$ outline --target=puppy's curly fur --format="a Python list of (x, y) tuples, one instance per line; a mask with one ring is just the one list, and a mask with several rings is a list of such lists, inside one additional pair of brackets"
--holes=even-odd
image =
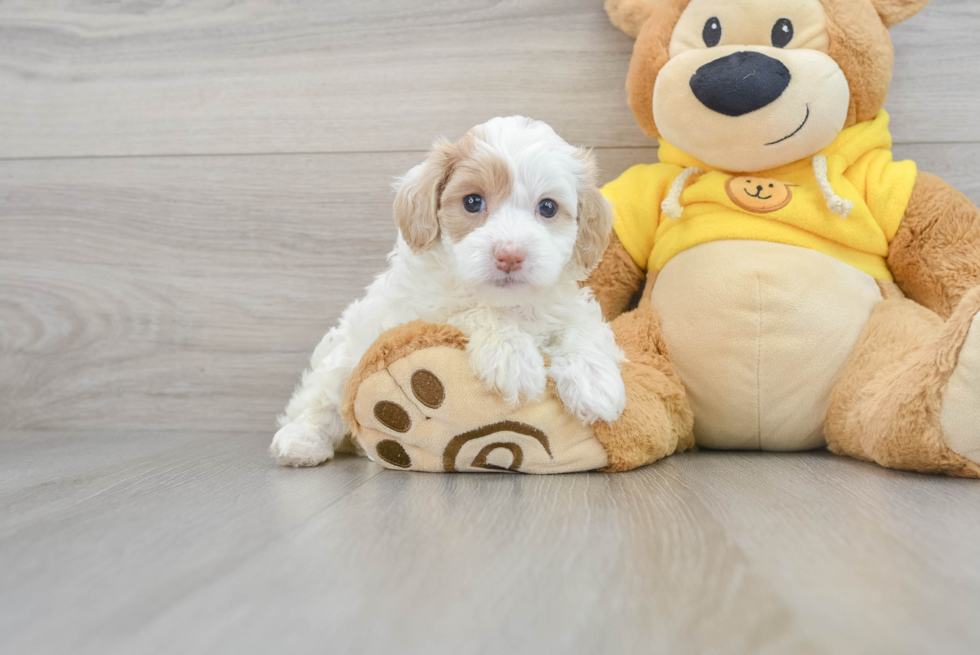
[(591, 153), (568, 145), (546, 124), (521, 117), (498, 118), (473, 129), (457, 143), (438, 140), (426, 160), (398, 182), (394, 211), (400, 235), (385, 272), (368, 288), (366, 296), (350, 305), (313, 353), (310, 366), (284, 412), (270, 451), (283, 465), (312, 466), (330, 459), (348, 431), (341, 414), (345, 383), (364, 354), (384, 330), (415, 320), (451, 324), (467, 336), (466, 348), (475, 373), (512, 405), (543, 393), (550, 376), (569, 411), (586, 423), (617, 420), (625, 408), (626, 394), (620, 370), (623, 355), (590, 290), (579, 287), (599, 262), (609, 242), (613, 218), (611, 208), (596, 186), (596, 167)]

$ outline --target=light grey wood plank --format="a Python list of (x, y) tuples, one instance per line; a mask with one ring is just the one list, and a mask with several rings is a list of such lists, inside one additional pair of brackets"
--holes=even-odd
[[(699, 500), (653, 469), (641, 474), (613, 477), (596, 474), (553, 478), (384, 475), (296, 532), (282, 550), (272, 549), (161, 615), (139, 636), (119, 649), (197, 649), (202, 652), (221, 647), (230, 638), (243, 645), (262, 643), (266, 628), (255, 623), (258, 616), (276, 627), (280, 646), (292, 652), (315, 652), (323, 646), (308, 639), (313, 625), (329, 634), (330, 648), (339, 653), (405, 652), (622, 653), (812, 653), (825, 651), (801, 629), (800, 617), (789, 614), (772, 589), (763, 584), (704, 511)], [(232, 619), (221, 622), (215, 603), (227, 595), (238, 596), (245, 587), (253, 591), (249, 603), (238, 605)], [(188, 638), (173, 629), (191, 618), (210, 627)], [(328, 537), (344, 532), (343, 541)]]
[[(145, 459), (202, 440), (196, 433), (172, 431), (151, 433), (104, 430), (92, 432), (74, 430), (70, 432), (26, 432), (0, 431), (0, 498), (11, 497), (25, 487), (41, 487), (69, 476), (78, 478), (102, 471), (108, 465), (119, 467), (126, 463)], [(0, 525), (15, 514), (14, 508), (0, 501)]]
[(809, 627), (830, 637), (834, 652), (886, 653), (975, 652), (980, 646), (980, 627), (975, 620), (980, 607), (980, 526), (976, 509), (980, 501), (980, 486), (976, 482), (893, 471), (829, 455), (763, 455), (736, 463), (724, 456), (692, 457), (678, 480), (691, 489), (764, 579)]
[[(0, 8), (0, 157), (421, 150), (440, 134), (458, 134), (490, 117), (520, 113), (547, 121), (573, 141), (604, 147), (649, 145), (626, 106), (624, 84), (633, 43), (609, 24), (598, 0), (504, 2), (402, 0), (261, 2), (253, 0), (151, 3), (38, 2), (6, 0)], [(897, 142), (977, 142), (980, 42), (974, 37), (980, 6), (970, 0), (936, 0), (918, 17), (894, 30), (898, 60), (889, 105)]]
[[(558, 6), (546, 1), (490, 3), (481, 0), (329, 2), (310, 0), (299, 2), (177, 2), (158, 5), (5, 2), (0, 7), (1, 95), (15, 100), (0, 107), (0, 138), (5, 156), (195, 153), (383, 151), (424, 149), (440, 133), (459, 133), (493, 116), (522, 113), (550, 120), (575, 139), (598, 134), (611, 143), (636, 142), (639, 133), (624, 105), (623, 76), (631, 45), (603, 17), (600, 2), (576, 0)], [(576, 103), (576, 116), (562, 109), (566, 102)]]
[(550, 477), (384, 473), (365, 460), (348, 457), (314, 470), (279, 469), (265, 456), (265, 435), (199, 434), (197, 440), (136, 461), (107, 451), (104, 469), (82, 475), (71, 474), (2, 496), (2, 507), (17, 503), (19, 520), (0, 530), (0, 572), (0, 644), (7, 652), (56, 653), (364, 652), (663, 653), (973, 653), (980, 644), (980, 631), (971, 619), (980, 608), (980, 525), (974, 520), (980, 489), (974, 482), (900, 473), (822, 453), (776, 455), (703, 452), (683, 455), (631, 474)]
[(314, 346), (340, 312), (382, 268), (396, 234), (391, 215), (391, 179), (422, 159), (420, 154), (320, 157), (272, 157), (34, 162), (0, 164), (0, 232), (10, 236), (0, 247), (0, 424), (20, 428), (117, 426), (146, 429), (193, 425), (203, 429), (270, 429)]
[[(381, 268), (396, 234), (391, 217), (390, 180), (422, 159), (423, 153), (384, 154), (216, 157), (0, 162), (0, 286), (0, 426), (21, 430), (125, 428), (129, 429), (270, 430), (319, 337)], [(917, 158), (923, 169), (942, 174), (975, 200), (980, 200), (980, 146), (899, 146), (897, 156)], [(633, 164), (657, 160), (651, 149), (597, 150), (604, 179), (611, 179)]]
[[(144, 444), (155, 438), (170, 444), (169, 449), (149, 448), (143, 457), (135, 458), (127, 447), (108, 448), (104, 438), (68, 433), (65, 438), (76, 439), (103, 454), (102, 467), (92, 467), (75, 453), (66, 453), (67, 461), (76, 463), (77, 471), (64, 466), (58, 477), (0, 495), (0, 603), (0, 650), (13, 653), (78, 652), (97, 641), (117, 641), (199, 586), (204, 585), (291, 532), (383, 471), (365, 458), (343, 457), (332, 463), (329, 471), (280, 469), (266, 453), (267, 435), (227, 433), (151, 434), (132, 435), (134, 442)], [(30, 451), (3, 455), (25, 465), (32, 459)], [(39, 452), (46, 449), (41, 440), (36, 441)], [(114, 441), (130, 435), (116, 432)], [(7, 437), (0, 433), (0, 449)]]
[(975, 143), (980, 141), (980, 121), (974, 108), (980, 99), (980, 69), (974, 63), (980, 55), (980, 43), (972, 35), (980, 21), (980, 4), (972, 0), (931, 0), (929, 5), (917, 16), (891, 29), (895, 52), (895, 67), (886, 108), (891, 113), (893, 134), (896, 143), (956, 143), (960, 142)]
[[(388, 182), (420, 159), (436, 134), (454, 136), (493, 115), (524, 113), (545, 119), (576, 144), (596, 145), (605, 180), (656, 155), (631, 119), (622, 86), (632, 44), (608, 25), (598, 1), (489, 3), (476, 0), (265, 3), (255, 0), (137, 3), (1, 0), (0, 10), (0, 172), (0, 427), (24, 429), (0, 437), (0, 652), (419, 652), (974, 653), (980, 648), (980, 526), (975, 519), (980, 492), (973, 482), (896, 473), (827, 455), (692, 454), (630, 475), (549, 478), (398, 475), (351, 457), (311, 471), (279, 470), (265, 453), (274, 420), (318, 337), (380, 268), (393, 239)], [(894, 30), (898, 61), (889, 106), (900, 156), (912, 158), (980, 201), (980, 145), (939, 143), (978, 140), (977, 2), (935, 0), (922, 16)], [(227, 153), (352, 153), (348, 154), (17, 161), (10, 158)]]
[[(390, 180), (423, 159), (424, 153), (373, 155), (246, 157), (132, 160), (0, 162), (0, 232), (8, 236), (0, 244), (0, 426), (28, 429), (127, 427), (138, 429), (193, 427), (197, 429), (271, 429), (315, 344), (344, 308), (382, 268), (396, 234), (391, 215)], [(603, 153), (602, 160), (618, 171), (638, 153)]]

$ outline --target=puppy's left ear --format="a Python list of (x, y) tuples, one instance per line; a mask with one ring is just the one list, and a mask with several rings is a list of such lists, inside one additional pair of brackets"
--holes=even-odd
[(583, 149), (579, 151), (579, 156), (586, 167), (580, 185), (578, 200), (578, 234), (574, 254), (574, 260), (586, 277), (599, 265), (609, 244), (614, 218), (611, 204), (601, 193), (597, 185), (598, 170), (592, 152)]
[(449, 141), (442, 139), (435, 143), (425, 162), (415, 167), (396, 183), (397, 194), (394, 203), (394, 213), (396, 223), (402, 236), (414, 252), (422, 252), (438, 238), (440, 231), (438, 217), (441, 196), (456, 160), (456, 147)]
[(902, 22), (912, 17), (917, 14), (929, 4), (930, 0), (871, 0), (874, 6), (885, 25), (889, 28)]

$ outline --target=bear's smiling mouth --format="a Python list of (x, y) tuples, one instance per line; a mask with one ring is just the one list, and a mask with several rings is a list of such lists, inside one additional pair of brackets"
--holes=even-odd
[(810, 109), (808, 103), (806, 106), (806, 116), (802, 124), (793, 132), (787, 136), (783, 138), (773, 142), (765, 144), (765, 146), (773, 146), (788, 140), (797, 135), (803, 128), (807, 123), (809, 119), (811, 114)]
[(772, 195), (766, 196), (762, 196), (762, 190), (759, 190), (757, 194), (750, 194), (747, 190), (743, 190), (748, 196), (754, 198), (762, 200), (767, 200), (772, 198)]

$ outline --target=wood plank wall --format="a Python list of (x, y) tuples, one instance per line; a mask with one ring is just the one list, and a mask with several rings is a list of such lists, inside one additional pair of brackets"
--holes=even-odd
[[(596, 147), (606, 180), (633, 164), (655, 161), (656, 152), (634, 123), (623, 88), (632, 43), (608, 23), (599, 0), (379, 0), (341, 1), (179, 0), (70, 1), (0, 0), (0, 430), (129, 429), (270, 430), (312, 348), (338, 314), (381, 268), (395, 235), (390, 213), (390, 180), (419, 161), (436, 135), (456, 136), (492, 116), (520, 113), (547, 121), (571, 142)], [(919, 17), (892, 30), (898, 57), (889, 107), (899, 156), (914, 158), (980, 202), (980, 37), (980, 4), (974, 0), (935, 0)]]

